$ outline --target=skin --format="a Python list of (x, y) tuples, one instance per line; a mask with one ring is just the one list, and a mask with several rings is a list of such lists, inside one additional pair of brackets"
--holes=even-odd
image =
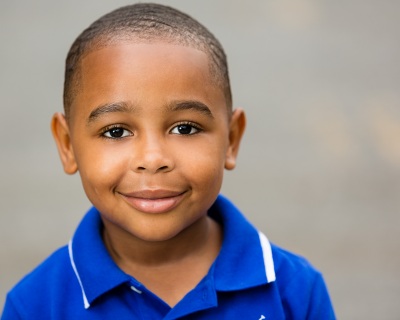
[(220, 226), (207, 215), (207, 211), (215, 200), (221, 188), (224, 169), (234, 169), (240, 141), (245, 127), (245, 114), (240, 108), (229, 114), (223, 92), (214, 82), (209, 71), (208, 57), (204, 52), (185, 46), (162, 43), (145, 43), (121, 42), (89, 53), (81, 61), (80, 89), (72, 105), (68, 123), (62, 113), (56, 113), (52, 120), (52, 130), (66, 174), (73, 174), (78, 171), (85, 191), (89, 199), (100, 212), (104, 225), (103, 237), (110, 254), (122, 270), (132, 275), (172, 307), (206, 275), (218, 254), (221, 244), (222, 234)]

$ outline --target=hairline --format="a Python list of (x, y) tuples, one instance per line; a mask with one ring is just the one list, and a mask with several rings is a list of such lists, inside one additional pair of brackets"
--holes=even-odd
[(64, 101), (64, 109), (67, 120), (70, 118), (72, 106), (77, 95), (80, 91), (80, 86), (82, 62), (87, 55), (101, 49), (116, 45), (125, 43), (142, 44), (156, 44), (154, 43), (177, 45), (195, 49), (204, 52), (208, 59), (208, 67), (213, 84), (219, 87), (224, 95), (229, 116), (231, 114), (232, 106), (230, 87), (230, 84), (226, 82), (216, 62), (214, 62), (213, 54), (208, 49), (207, 45), (202, 42), (191, 41), (186, 38), (173, 36), (141, 34), (132, 34), (123, 30), (122, 32), (114, 32), (111, 34), (100, 34), (86, 43), (81, 54), (79, 54), (75, 63), (75, 69), (72, 73), (68, 90), (68, 101)]

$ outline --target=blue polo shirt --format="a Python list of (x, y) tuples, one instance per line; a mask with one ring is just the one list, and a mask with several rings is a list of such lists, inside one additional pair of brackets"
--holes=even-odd
[(207, 274), (198, 285), (183, 298), (177, 305), (171, 308), (133, 277), (123, 272), (114, 262), (106, 249), (101, 236), (103, 228), (99, 212), (93, 207), (84, 217), (68, 246), (59, 249), (27, 276), (8, 293), (2, 317), (3, 320), (18, 319), (147, 319), (192, 319), (252, 319), (257, 320), (268, 319), (335, 319), (330, 300), (322, 276), (304, 259), (269, 243), (268, 239), (260, 232), (256, 230), (226, 198), (219, 196), (209, 212), (210, 216), (222, 225), (224, 237), (221, 251)]

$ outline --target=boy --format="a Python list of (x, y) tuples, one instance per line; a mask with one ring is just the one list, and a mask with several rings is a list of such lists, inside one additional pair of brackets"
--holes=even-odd
[(2, 319), (298, 319), (333, 319), (334, 315), (322, 277), (303, 259), (270, 244), (265, 236), (248, 223), (237, 209), (226, 199), (219, 195), (224, 169), (233, 170), (245, 124), (245, 114), (240, 108), (233, 111), (226, 58), (222, 47), (212, 34), (190, 17), (169, 7), (153, 4), (137, 4), (121, 8), (97, 20), (76, 39), (67, 57), (64, 92), (64, 114), (56, 113), (52, 120), (52, 130), (65, 172), (69, 174), (79, 172), (85, 192), (94, 206), (85, 216), (68, 246), (58, 250), (16, 286), (8, 295)]

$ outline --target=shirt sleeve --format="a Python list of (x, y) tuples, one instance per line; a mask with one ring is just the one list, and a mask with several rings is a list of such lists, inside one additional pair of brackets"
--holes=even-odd
[(326, 285), (321, 274), (317, 273), (315, 280), (310, 293), (308, 308), (307, 313), (307, 319), (311, 320), (326, 319), (332, 320), (336, 319), (330, 298), (328, 292)]
[(285, 288), (282, 293), (282, 301), (285, 314), (287, 319), (306, 320), (334, 320), (336, 319), (326, 285), (321, 274), (315, 270), (311, 269), (301, 272), (295, 274), (290, 281), (286, 283)]
[(14, 304), (9, 295), (8, 295), (6, 299), (6, 300), (1, 318), (1, 320), (22, 320), (22, 318)]

